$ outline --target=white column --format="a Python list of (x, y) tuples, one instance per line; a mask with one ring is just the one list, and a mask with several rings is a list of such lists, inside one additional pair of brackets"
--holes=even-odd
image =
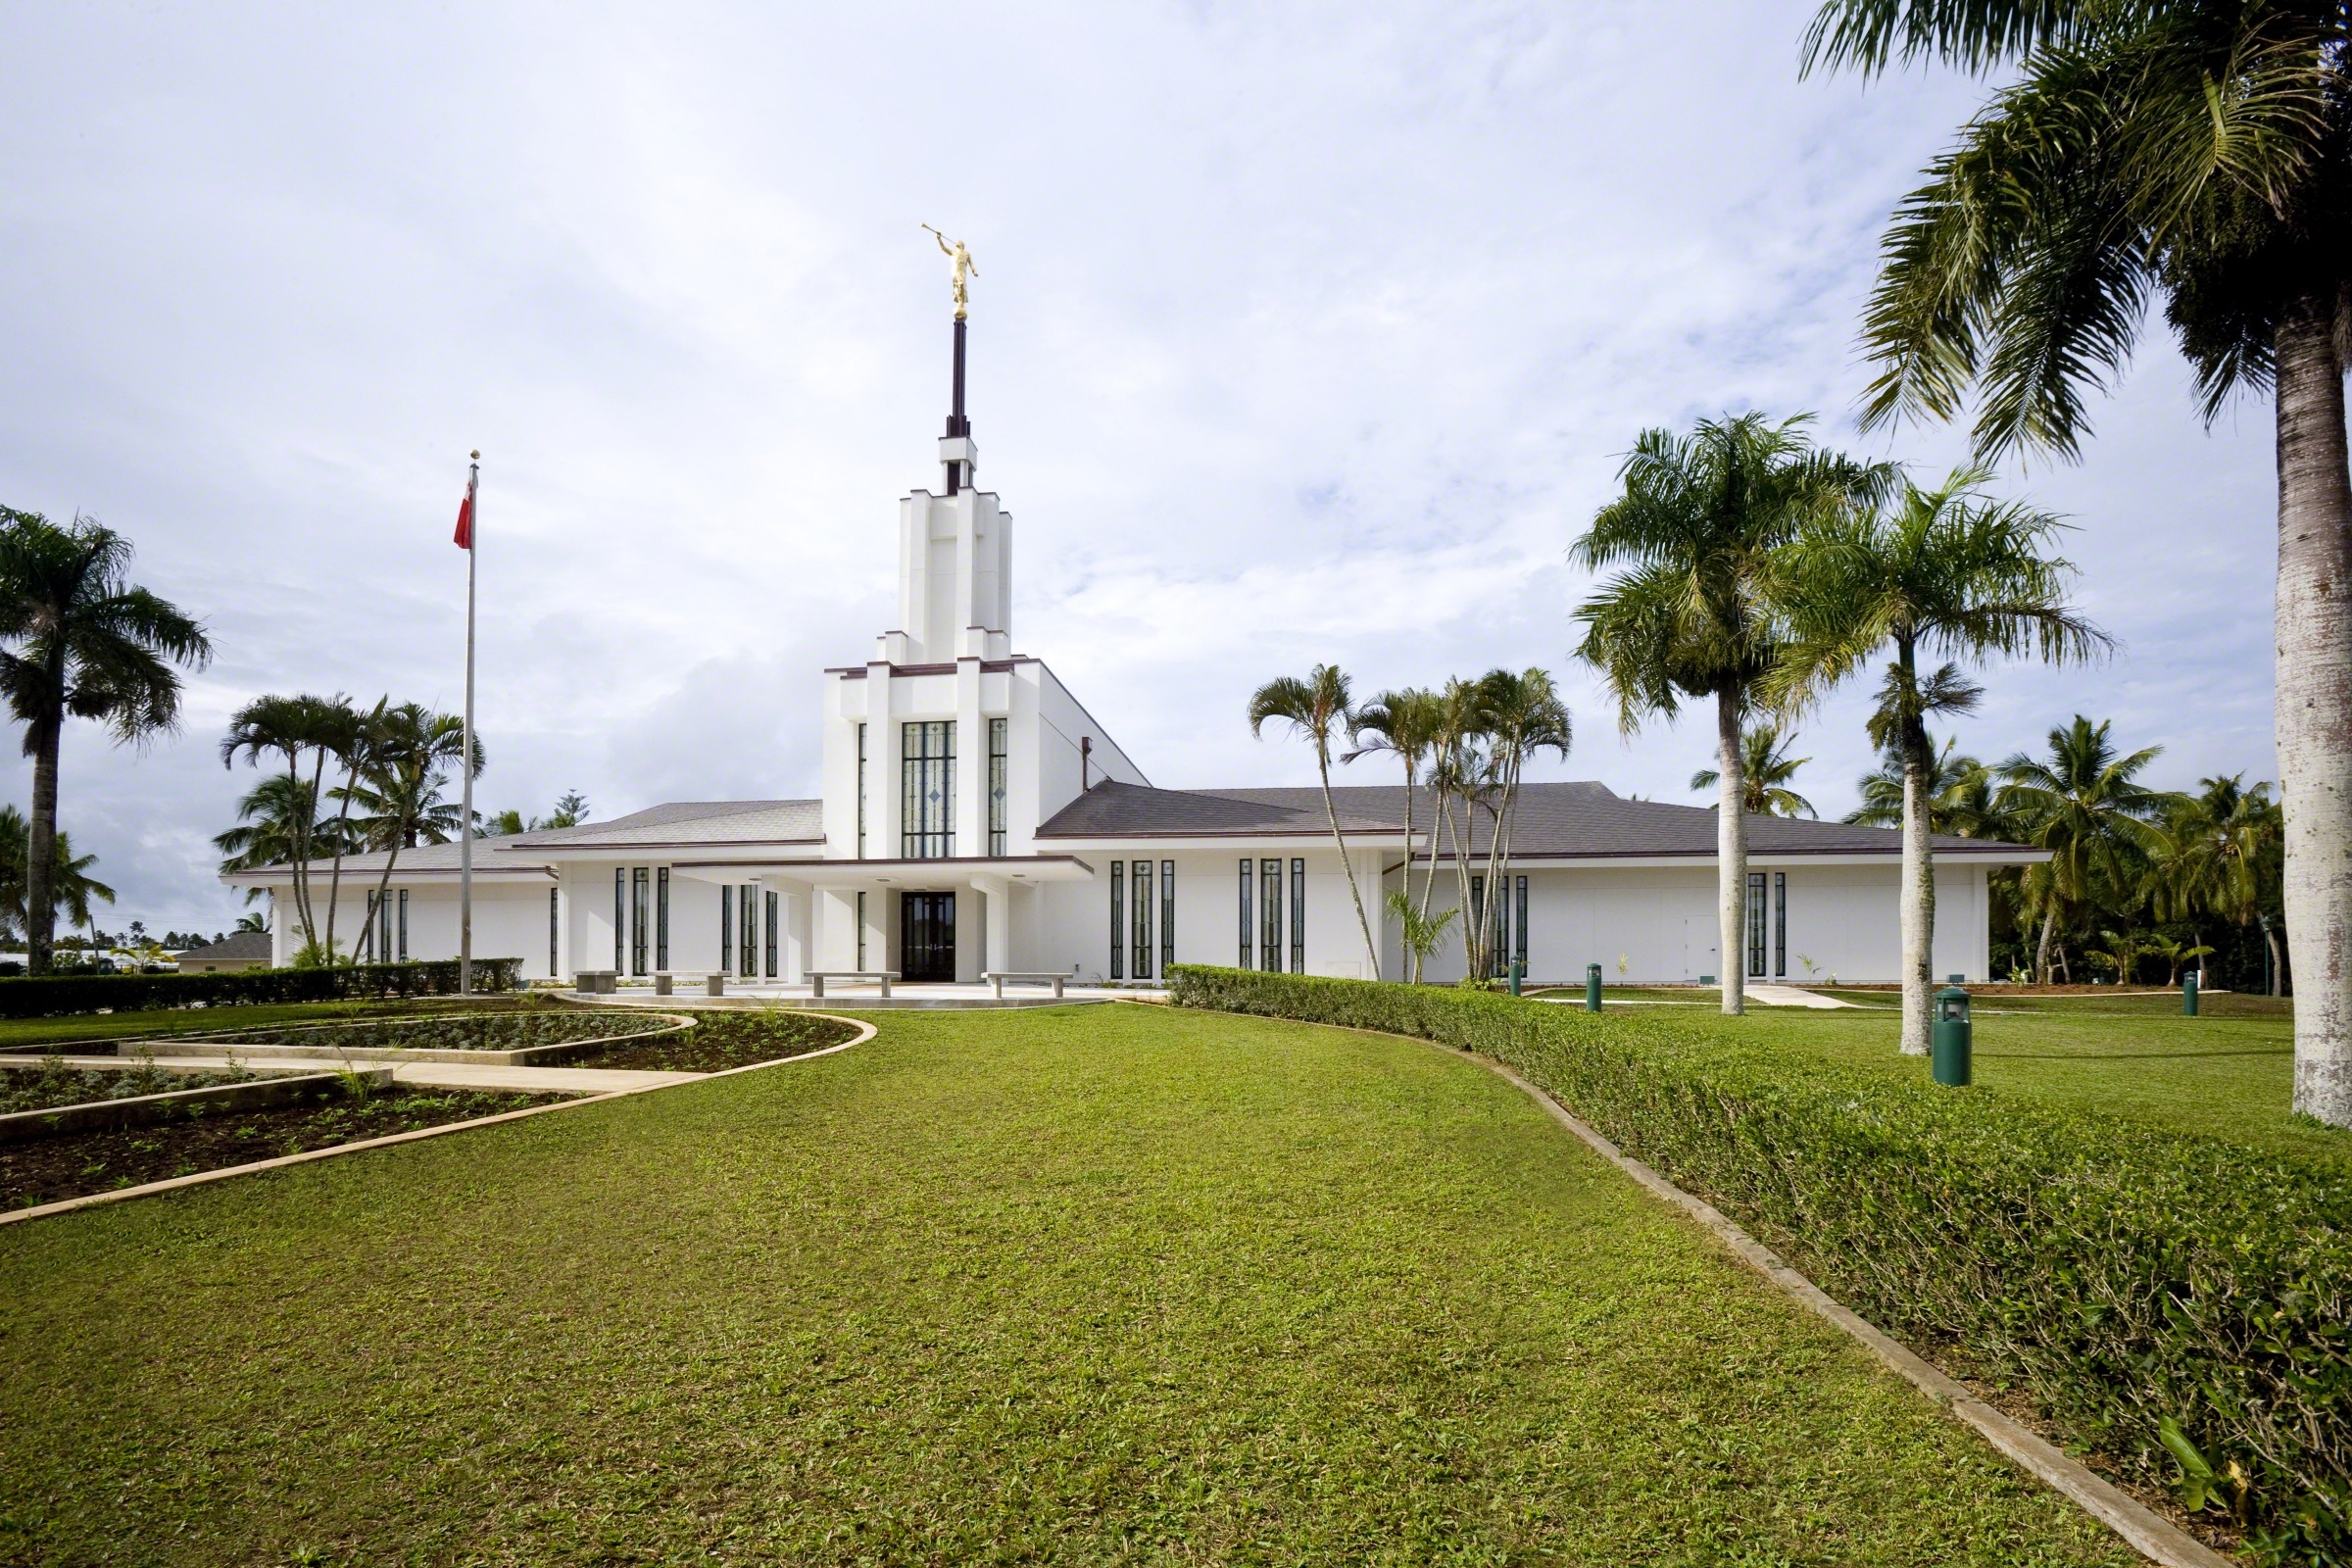
[(1011, 968), (1009, 942), (1011, 917), (1009, 885), (1004, 878), (980, 874), (969, 879), (971, 887), (983, 896), (985, 907), (985, 956), (984, 967), (986, 971), (1005, 971)]
[(956, 662), (956, 724), (955, 801), (955, 832), (950, 854), (962, 858), (977, 858), (987, 855), (986, 788), (988, 763), (988, 735), (980, 705), (981, 662), (977, 657), (961, 657)]

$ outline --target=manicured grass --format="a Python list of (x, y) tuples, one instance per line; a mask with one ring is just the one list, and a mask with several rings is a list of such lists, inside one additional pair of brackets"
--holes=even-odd
[(0, 1231), (0, 1558), (130, 1563), (371, 1562), (1053, 1562), (2132, 1563), (2135, 1557), (1578, 1145), (1515, 1091), (1473, 1064), (1415, 1043), (1278, 1022), (1131, 1005), (882, 1017), (880, 1039), (837, 1055)]
[[(2177, 995), (2167, 1006), (2132, 1006), (2132, 1000), (1999, 999), (1987, 994), (1973, 1016), (1974, 1088), (1963, 1093), (2021, 1097), (2232, 1140), (2259, 1148), (2352, 1161), (2352, 1135), (2291, 1117), (2292, 1021), (2288, 1004), (2264, 998), (2207, 999), (2239, 1004), (2190, 1019), (2180, 1015)], [(1692, 1028), (1720, 1029), (1789, 1050), (1795, 1071), (1812, 1054), (1925, 1079), (1926, 1061), (1898, 1055), (1898, 1019), (1894, 1012), (1756, 1007), (1741, 1019), (1691, 1016)]]

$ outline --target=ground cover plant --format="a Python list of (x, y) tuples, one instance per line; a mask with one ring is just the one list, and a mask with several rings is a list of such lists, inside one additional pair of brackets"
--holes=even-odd
[(839, 1044), (856, 1036), (856, 1026), (831, 1017), (791, 1009), (702, 1010), (692, 1013), (695, 1027), (617, 1045), (597, 1054), (565, 1063), (572, 1066), (639, 1070), (716, 1072), (800, 1055)]
[[(1986, 1060), (1977, 1090), (1939, 1090), (1894, 1053), (1894, 1021), (1880, 1013), (1778, 1011), (1726, 1020), (1656, 1008), (1599, 1015), (1486, 995), (1180, 966), (1172, 978), (1176, 1001), (1416, 1034), (1509, 1060), (1633, 1152), (1740, 1217), (1848, 1303), (1901, 1337), (1936, 1347), (1958, 1372), (2019, 1389), (2073, 1441), (2095, 1448), (2145, 1486), (2170, 1486), (2182, 1472), (2163, 1437), (2174, 1422), (2198, 1462), (2240, 1477), (2214, 1499), (2251, 1526), (2263, 1555), (2282, 1562), (2346, 1551), (2352, 1466), (2352, 1154), (2332, 1129), (2256, 1144), (2190, 1131), (2195, 1112), (2110, 1114), (2051, 1087), (2066, 1054), (2045, 1049), (2067, 1031), (2160, 1035), (2161, 1018), (1990, 1019), (1984, 1044), (2028, 1048)], [(2281, 1027), (2275, 1021), (2178, 1020), (2192, 1043)], [(2183, 1083), (2236, 1059), (2219, 1054), (2173, 1070)], [(2042, 1075), (2038, 1094), (1996, 1087), (2011, 1072)], [(2130, 1069), (2149, 1078), (2165, 1069), (2162, 1052), (2144, 1051)], [(2283, 1121), (2284, 1077), (2272, 1103)]]
[(123, 1069), (84, 1069), (68, 1065), (60, 1053), (44, 1056), (37, 1067), (0, 1069), (0, 1115), (78, 1104), (249, 1082), (258, 1075), (241, 1067), (194, 1073), (172, 1073), (148, 1061)]
[(674, 1018), (657, 1013), (583, 1008), (540, 1007), (532, 1008), (379, 1018), (298, 1025), (272, 1030), (238, 1030), (233, 1039), (242, 1043), (348, 1050), (452, 1050), (512, 1051), (535, 1047), (652, 1034), (674, 1026)]
[(61, 1017), (0, 1018), (0, 1053), (40, 1053), (59, 1046), (71, 1054), (112, 1042), (125, 1043), (145, 1038), (231, 1028), (269, 1028), (301, 1021), (405, 1016), (426, 1013), (514, 1010), (542, 1004), (537, 997), (507, 995), (459, 999), (366, 1001), (256, 1004), (216, 1013), (209, 1007), (118, 1012)]
[(0, 1145), (0, 1208), (19, 1208), (403, 1132), (487, 1116), (563, 1097), (395, 1087), (358, 1095), (330, 1086), (308, 1102), (257, 1109), (227, 1110), (193, 1105), (169, 1123)]
[(1166, 1561), (2127, 1565), (2133, 1555), (1600, 1161), (1494, 1076), (1426, 1046), (1280, 1022), (1129, 1005), (882, 1016), (878, 1040), (822, 1057), (0, 1231), (0, 1559), (143, 1563)]

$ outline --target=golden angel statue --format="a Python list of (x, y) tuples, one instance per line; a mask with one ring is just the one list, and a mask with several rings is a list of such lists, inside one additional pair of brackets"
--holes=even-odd
[(965, 244), (960, 240), (951, 243), (943, 233), (927, 223), (920, 226), (933, 233), (943, 253), (950, 258), (952, 265), (952, 291), (956, 308), (955, 315), (957, 319), (966, 318), (968, 302), (967, 276), (977, 276), (977, 270), (972, 262)]

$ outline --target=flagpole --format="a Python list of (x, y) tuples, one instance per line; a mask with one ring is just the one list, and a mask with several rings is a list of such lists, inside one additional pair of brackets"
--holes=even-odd
[(478, 551), (478, 450), (471, 452), (467, 492), (468, 516), (466, 669), (462, 758), (461, 898), (460, 924), (459, 994), (471, 994), (471, 887), (473, 821), (473, 770), (474, 741), (476, 566)]

